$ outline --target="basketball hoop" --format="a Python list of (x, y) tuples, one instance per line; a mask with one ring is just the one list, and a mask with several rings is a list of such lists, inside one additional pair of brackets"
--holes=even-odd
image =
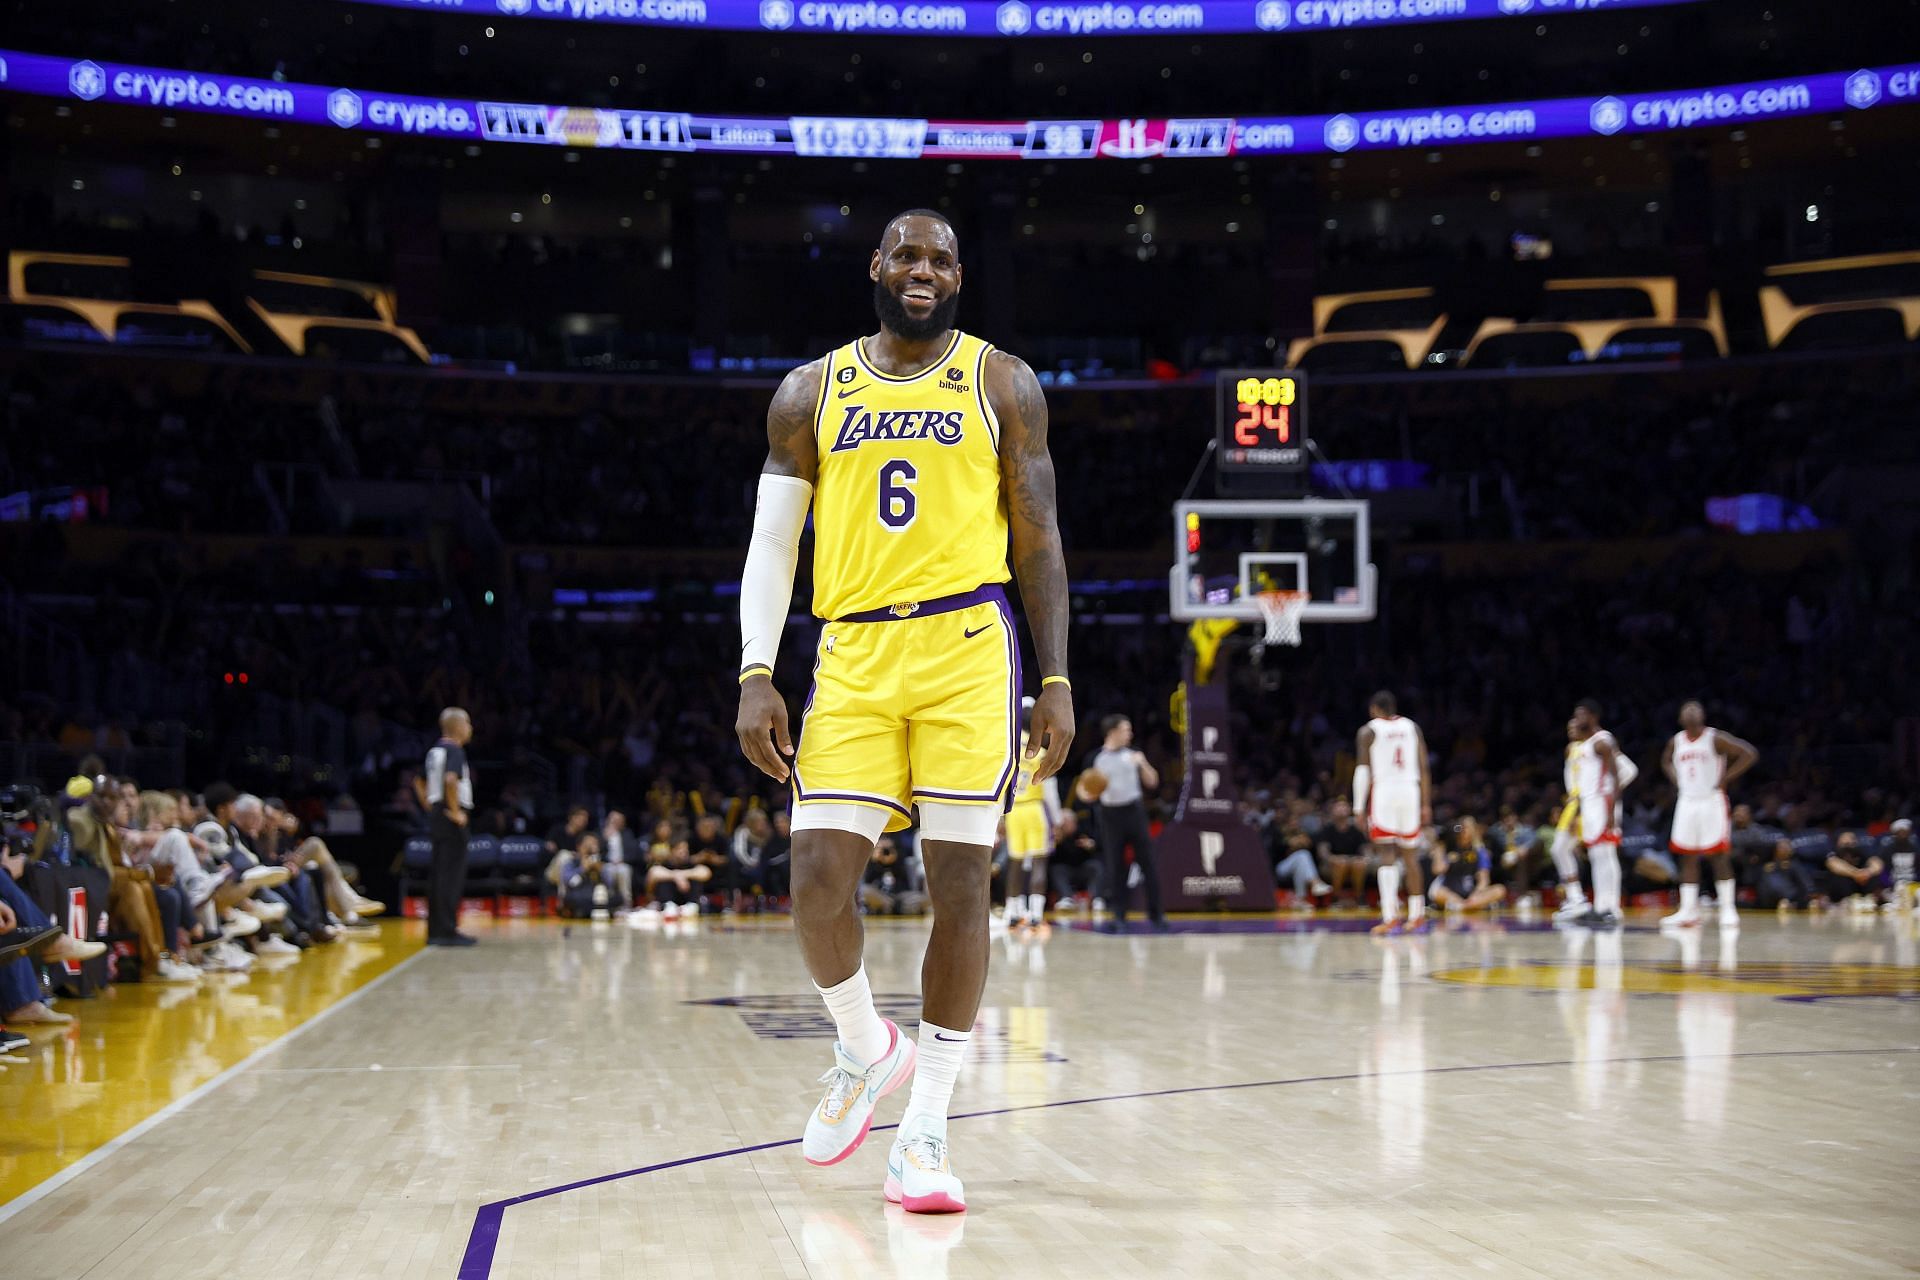
[(1258, 592), (1256, 598), (1265, 622), (1264, 645), (1280, 644), (1297, 647), (1302, 643), (1301, 624), (1304, 610), (1310, 600), (1310, 592), (1293, 590), (1273, 590)]

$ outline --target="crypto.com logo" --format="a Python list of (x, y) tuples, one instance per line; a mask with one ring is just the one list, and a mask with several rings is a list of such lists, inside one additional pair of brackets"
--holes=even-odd
[(1590, 124), (1595, 131), (1604, 135), (1613, 135), (1627, 124), (1627, 111), (1624, 103), (1617, 98), (1609, 96), (1596, 101), (1590, 109)]
[(1324, 127), (1324, 144), (1336, 152), (1343, 152), (1355, 146), (1360, 139), (1358, 122), (1351, 115), (1341, 114), (1328, 119)]
[(1511, 15), (1527, 13), (1533, 7), (1533, 0), (1500, 0), (1499, 7), (1501, 13)]
[(69, 71), (69, 90), (77, 97), (89, 101), (99, 98), (106, 90), (106, 77), (103, 69), (96, 63), (89, 60), (84, 60), (74, 64)]
[(1867, 108), (1878, 102), (1882, 95), (1882, 80), (1876, 72), (1863, 69), (1848, 76), (1844, 83), (1844, 96), (1849, 105), (1856, 108)]
[(338, 127), (349, 129), (359, 124), (363, 116), (362, 102), (358, 95), (347, 89), (336, 89), (328, 95), (326, 107), (328, 119)]
[(1030, 30), (1032, 23), (1031, 11), (1028, 5), (1019, 0), (1009, 0), (996, 10), (996, 27), (1003, 35), (1021, 35)]
[(794, 7), (790, 0), (762, 0), (759, 11), (761, 24), (767, 28), (781, 30), (789, 28), (794, 22)]
[(1261, 30), (1276, 31), (1285, 30), (1290, 26), (1292, 19), (1292, 12), (1290, 0), (1264, 0), (1256, 7), (1255, 18), (1256, 24)]
[(532, 0), (496, 0), (497, 9), (502, 13), (511, 16), (523, 16), (529, 13), (532, 7)]

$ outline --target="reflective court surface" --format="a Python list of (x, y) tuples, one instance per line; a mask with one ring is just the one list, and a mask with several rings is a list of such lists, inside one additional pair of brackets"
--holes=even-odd
[[(1911, 918), (1747, 915), (1741, 933), (1662, 936), (1647, 919), (1616, 935), (1565, 934), (1508, 916), (1413, 939), (1374, 940), (1361, 919), (1178, 921), (1174, 935), (1113, 937), (1057, 925), (1043, 938), (1001, 938), (949, 1134), (971, 1210), (942, 1218), (907, 1216), (880, 1196), (887, 1147), (905, 1092), (885, 1100), (868, 1143), (831, 1169), (806, 1166), (796, 1141), (830, 1059), (831, 1031), (783, 920), (482, 927), (483, 947), (416, 953), (410, 925), (388, 924), (320, 1017), (54, 1187), (0, 1208), (0, 1263), (9, 1277), (501, 1277), (779, 1276), (816, 1277), (1566, 1275), (1895, 1275), (1920, 1268), (1912, 1214), (1920, 1151), (1909, 1130), (1920, 1081), (1920, 937)], [(74, 1160), (80, 1114), (134, 1088), (179, 1099), (218, 1071), (207, 1038), (227, 1023), (286, 1028), (285, 992), (260, 979), (181, 996), (150, 988), (68, 1005), (81, 1030), (36, 1041), (1, 1077), (5, 1195), (16, 1196), (62, 1140)], [(912, 1029), (925, 922), (869, 922), (868, 966), (884, 1011)]]

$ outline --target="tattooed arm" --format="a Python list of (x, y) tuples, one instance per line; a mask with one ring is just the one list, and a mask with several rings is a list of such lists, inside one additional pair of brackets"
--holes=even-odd
[[(1069, 587), (1057, 520), (1054, 469), (1048, 449), (1048, 418), (1044, 396), (1034, 372), (1020, 359), (996, 350), (986, 366), (986, 393), (999, 424), (1003, 495), (1010, 525), (1012, 560), (1042, 676), (1066, 676)], [(1036, 781), (1051, 777), (1064, 765), (1073, 742), (1075, 723), (1069, 684), (1056, 680), (1038, 689), (1029, 726), (1029, 759), (1040, 757), (1033, 767)]]

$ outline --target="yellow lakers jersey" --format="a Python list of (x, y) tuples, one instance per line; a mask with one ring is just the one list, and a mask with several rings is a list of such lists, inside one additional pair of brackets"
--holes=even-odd
[(880, 372), (867, 361), (859, 339), (828, 355), (815, 416), (817, 463), (813, 501), (814, 543), (813, 612), (823, 619), (953, 595), (1007, 579), (1008, 526), (1002, 492), (997, 421), (987, 403), (983, 376), (989, 343), (956, 330), (945, 354), (918, 375), (899, 377)]

